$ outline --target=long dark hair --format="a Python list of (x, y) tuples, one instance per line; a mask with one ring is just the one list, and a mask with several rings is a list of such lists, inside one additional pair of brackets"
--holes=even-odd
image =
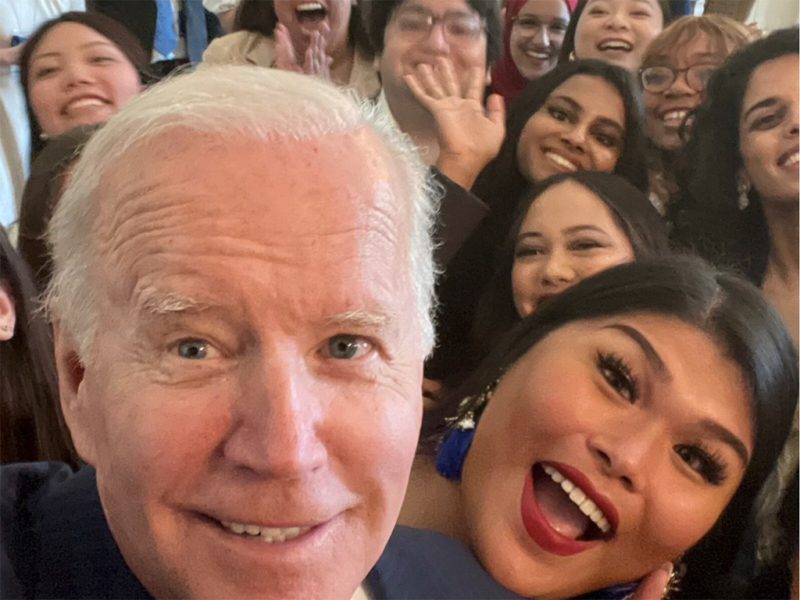
[(679, 244), (692, 249), (715, 263), (737, 269), (759, 285), (765, 274), (769, 249), (769, 232), (758, 192), (752, 189), (749, 194), (749, 206), (743, 210), (738, 209), (737, 177), (743, 165), (739, 142), (742, 104), (752, 74), (761, 64), (785, 55), (798, 53), (799, 32), (797, 27), (778, 31), (745, 47), (730, 57), (712, 76), (708, 84), (706, 100), (695, 112), (694, 122), (677, 169), (678, 195), (668, 206), (668, 216), (673, 224), (673, 237)]
[[(581, 17), (589, 1), (590, 0), (579, 0), (566, 30), (559, 58), (559, 64), (566, 64), (572, 60), (572, 55), (575, 50), (575, 36), (577, 27)], [(669, 0), (658, 0), (658, 5), (661, 10), (664, 28), (672, 19), (672, 12), (669, 4)]]
[(95, 124), (78, 127), (53, 138), (41, 152), (31, 166), (31, 171), (23, 193), (20, 209), (18, 237), (17, 245), (19, 253), (29, 266), (33, 275), (39, 293), (43, 293), (50, 281), (52, 270), (50, 251), (45, 240), (45, 236), (50, 219), (65, 186), (67, 172), (77, 159), (84, 145), (101, 124)]
[(60, 460), (76, 465), (78, 460), (60, 409), (52, 338), (49, 326), (37, 310), (35, 288), (26, 265), (14, 251), (4, 230), (0, 226), (0, 283), (13, 300), (16, 315), (15, 328), (11, 339), (0, 343), (0, 463), (46, 460)]
[(444, 416), (458, 416), (475, 407), (468, 405), (458, 408), (460, 399), (479, 394), (548, 334), (571, 322), (626, 314), (647, 313), (676, 318), (705, 332), (741, 370), (751, 394), (755, 434), (754, 450), (740, 486), (732, 500), (709, 533), (683, 557), (688, 569), (679, 595), (688, 598), (727, 597), (726, 576), (734, 561), (755, 498), (782, 449), (790, 429), (798, 395), (798, 365), (796, 352), (780, 317), (753, 285), (735, 275), (719, 271), (697, 257), (671, 256), (643, 260), (611, 268), (581, 282), (558, 295), (512, 329), (469, 379), (438, 408), (425, 414), (422, 439), (429, 442), (438, 438), (446, 428)]
[[(266, 37), (272, 37), (276, 26), (279, 22), (275, 10), (274, 0), (241, 0), (235, 14), (234, 31), (248, 31), (258, 33)], [(348, 30), (348, 36), (349, 44), (365, 58), (370, 59), (374, 57), (374, 50), (366, 30), (359, 2), (352, 7)]]
[[(599, 198), (609, 209), (615, 222), (627, 237), (633, 249), (636, 260), (666, 254), (669, 249), (666, 226), (646, 195), (620, 176), (601, 172), (580, 171), (573, 173), (555, 175), (528, 189), (521, 197), (516, 210), (517, 215), (496, 260), (492, 278), (478, 303), (474, 326), (473, 342), (480, 343), (484, 350), (521, 319), (514, 304), (511, 280), (517, 238), (523, 222), (532, 204), (547, 190), (553, 186), (569, 181), (574, 182), (586, 188)], [(477, 351), (479, 356), (484, 352)]]
[(490, 214), (465, 242), (450, 262), (438, 288), (442, 311), (438, 331), (441, 344), (426, 366), (428, 377), (440, 379), (461, 368), (462, 348), (468, 345), (477, 301), (491, 278), (494, 259), (513, 222), (517, 202), (524, 190), (531, 184), (520, 171), (517, 156), (517, 149), (522, 132), (529, 119), (543, 106), (553, 90), (571, 78), (580, 75), (598, 77), (608, 82), (620, 93), (625, 109), (625, 124), (624, 147), (614, 171), (642, 190), (647, 190), (647, 174), (642, 105), (632, 75), (620, 67), (593, 60), (585, 60), (560, 66), (536, 80), (528, 83), (509, 110), (506, 137), (497, 156), (480, 174), (473, 188), (473, 193), (492, 207)]
[(30, 73), (30, 63), (34, 52), (43, 39), (52, 28), (63, 23), (76, 23), (93, 29), (116, 45), (136, 69), (143, 84), (151, 83), (154, 79), (154, 75), (148, 70), (149, 59), (137, 38), (124, 26), (110, 17), (98, 12), (80, 12), (74, 11), (65, 13), (44, 23), (28, 39), (22, 51), (19, 63), (21, 83), (23, 89), (30, 122), (31, 136), (31, 157), (35, 158), (45, 144), (41, 137), (41, 128), (32, 109), (28, 90)]

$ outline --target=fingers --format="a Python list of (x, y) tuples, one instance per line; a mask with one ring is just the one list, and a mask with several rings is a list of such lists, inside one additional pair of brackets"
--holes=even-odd
[(434, 75), (447, 96), (452, 96), (461, 97), (462, 94), (452, 61), (446, 57), (440, 57), (436, 59), (433, 71)]
[(501, 126), (505, 129), (505, 120), (506, 116), (505, 101), (501, 95), (497, 94), (492, 94), (487, 98), (486, 111), (487, 117), (496, 125)]
[(274, 35), (275, 39), (275, 46), (276, 54), (275, 67), (286, 70), (298, 70), (297, 60), (294, 47), (291, 41), (290, 35), (287, 29), (284, 25), (279, 23), (276, 27)]
[(430, 96), (419, 80), (416, 74), (413, 73), (402, 76), (404, 81), (414, 97), (423, 107), (430, 111), (433, 111), (435, 107), (435, 101), (436, 99)]
[(639, 585), (631, 597), (631, 600), (661, 600), (663, 596), (672, 573), (673, 565), (670, 563), (666, 563), (657, 570), (646, 576)]
[(483, 101), (486, 85), (486, 75), (484, 70), (480, 67), (474, 67), (470, 69), (464, 97), (466, 98), (475, 100), (479, 102)]
[(316, 31), (312, 33), (304, 58), (303, 71), (307, 74), (314, 75), (328, 79), (330, 78), (330, 65), (332, 62), (332, 58), (326, 54), (327, 41), (321, 31)]

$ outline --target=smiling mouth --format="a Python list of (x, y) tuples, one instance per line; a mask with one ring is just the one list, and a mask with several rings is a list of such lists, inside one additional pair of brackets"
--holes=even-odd
[(524, 528), (535, 544), (547, 552), (560, 556), (569, 556), (583, 552), (599, 544), (610, 540), (615, 536), (618, 520), (616, 510), (610, 501), (596, 491), (586, 477), (576, 469), (557, 463), (534, 463), (525, 479), (521, 501), (521, 515)]
[(307, 526), (281, 527), (283, 528), (261, 526), (257, 525), (223, 521), (216, 521), (225, 531), (242, 537), (261, 541), (267, 543), (281, 543), (293, 540), (309, 532), (312, 528)]
[(623, 40), (607, 40), (602, 42), (597, 46), (600, 51), (605, 51), (628, 52), (632, 51), (633, 47), (631, 43)]
[(562, 171), (574, 172), (578, 170), (578, 165), (561, 155), (551, 150), (545, 150), (544, 155), (550, 162)]
[(550, 51), (540, 50), (525, 50), (524, 53), (526, 56), (532, 59), (542, 61), (547, 61), (552, 58), (552, 54)]
[(295, 10), (296, 18), (301, 25), (317, 25), (323, 21), (327, 16), (327, 8), (322, 4), (318, 2), (306, 2), (297, 6)]
[(96, 97), (85, 97), (87, 98), (82, 98), (69, 102), (62, 110), (62, 115), (68, 115), (73, 112), (81, 111), (87, 109), (91, 109), (106, 106), (108, 103), (101, 99)]
[(796, 166), (800, 158), (800, 152), (796, 149), (793, 150), (782, 155), (778, 162), (778, 166), (783, 167), (787, 167)]

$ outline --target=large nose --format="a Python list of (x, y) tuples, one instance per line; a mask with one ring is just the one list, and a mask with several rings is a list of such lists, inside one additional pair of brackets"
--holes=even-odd
[(224, 457), (236, 467), (273, 479), (297, 479), (312, 473), (327, 461), (327, 449), (320, 432), (324, 424), (325, 406), (321, 388), (301, 356), (285, 349), (274, 352), (258, 366), (254, 365), (249, 368), (232, 410), (232, 429), (223, 446)]
[(678, 97), (697, 94), (697, 92), (688, 85), (688, 75), (686, 71), (680, 73), (677, 73), (674, 80), (668, 89), (663, 93), (667, 97)]
[(574, 282), (576, 276), (576, 272), (567, 253), (559, 249), (555, 249), (547, 255), (541, 272), (542, 282), (545, 286), (558, 288), (562, 288)]
[(787, 122), (786, 133), (787, 137), (798, 137), (799, 128), (798, 124), (800, 120), (798, 113), (798, 106), (796, 103), (790, 110), (789, 116)]
[(69, 88), (84, 84), (89, 83), (93, 80), (92, 71), (90, 66), (81, 61), (71, 61), (63, 66), (63, 82), (65, 87)]
[(604, 24), (606, 28), (614, 30), (626, 30), (630, 29), (630, 25), (629, 18), (623, 10), (612, 10), (607, 17)]
[(537, 29), (533, 37), (534, 45), (549, 48), (550, 46), (550, 40), (547, 25), (541, 24)]
[(616, 421), (613, 426), (608, 426), (592, 435), (587, 440), (588, 447), (603, 474), (620, 482), (626, 490), (633, 492), (643, 492), (647, 485), (648, 475), (655, 472), (659, 455), (668, 452), (669, 441), (661, 423), (642, 415), (645, 418), (632, 419), (625, 422)]
[(440, 22), (434, 22), (430, 31), (424, 42), (425, 47), (438, 54), (448, 54), (450, 50), (450, 47), (446, 37), (444, 23)]
[(588, 132), (588, 124), (583, 122), (571, 123), (566, 122), (567, 127), (561, 134), (561, 139), (569, 146), (573, 149), (581, 153), (586, 152), (586, 147)]

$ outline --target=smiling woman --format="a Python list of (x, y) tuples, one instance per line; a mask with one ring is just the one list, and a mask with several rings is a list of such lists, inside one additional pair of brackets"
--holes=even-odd
[(688, 570), (683, 593), (686, 597), (709, 597), (722, 593), (716, 586), (731, 565), (744, 520), (787, 435), (798, 388), (796, 356), (779, 318), (750, 283), (718, 272), (697, 259), (670, 257), (617, 266), (579, 283), (544, 305), (510, 332), (468, 382), (438, 411), (427, 414), (422, 439), (440, 443), (435, 467), (429, 452), (418, 458), (400, 522), (447, 533), (468, 542), (489, 572), (501, 583), (520, 595), (545, 599), (571, 597), (614, 585), (632, 583), (683, 554)]
[(36, 156), (47, 138), (58, 135), (77, 126), (103, 122), (120, 109), (126, 102), (139, 93), (146, 78), (147, 57), (135, 37), (117, 22), (99, 13), (69, 12), (46, 23), (33, 34), (26, 44), (20, 59), (21, 80), (26, 96), (32, 131), (32, 156)]

